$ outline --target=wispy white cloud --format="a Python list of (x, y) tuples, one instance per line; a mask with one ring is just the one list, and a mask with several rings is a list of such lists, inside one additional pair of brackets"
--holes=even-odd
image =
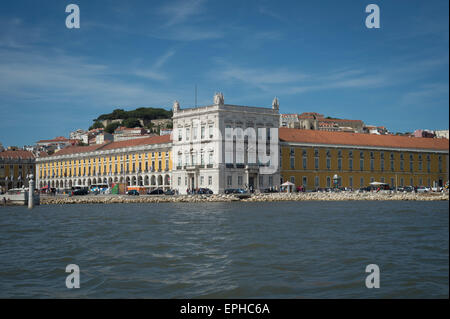
[[(69, 101), (88, 102), (88, 107), (123, 104), (130, 105), (134, 104), (143, 105), (150, 103), (163, 104), (169, 103), (173, 98), (171, 93), (146, 87), (142, 83), (138, 84), (120, 80), (120, 77), (134, 75), (129, 70), (107, 65), (91, 63), (84, 58), (61, 54), (47, 54), (35, 51), (18, 53), (4, 50), (0, 50), (0, 94), (3, 99), (11, 99), (23, 101), (60, 102), (62, 106)], [(141, 72), (149, 78), (162, 79), (160, 75)]]
[(157, 59), (154, 65), (155, 68), (160, 68), (175, 54), (175, 50), (171, 49), (167, 51), (167, 52)]
[(182, 0), (180, 1), (172, 2), (161, 7), (159, 11), (165, 17), (166, 21), (165, 26), (171, 26), (181, 24), (190, 19), (194, 16), (203, 13), (204, 9), (203, 8), (204, 0)]
[(418, 103), (422, 103), (423, 107), (431, 107), (432, 101), (438, 99), (444, 98), (448, 100), (449, 96), (449, 88), (448, 83), (442, 83), (436, 82), (422, 85), (416, 90), (407, 92), (402, 96), (400, 100), (400, 104), (404, 106), (415, 105)]
[(272, 9), (265, 5), (261, 5), (257, 7), (260, 14), (268, 16), (278, 20), (283, 21), (285, 20), (280, 14), (276, 12)]
[(412, 63), (408, 60), (403, 63), (398, 65), (370, 66), (356, 66), (335, 70), (316, 72), (306, 72), (301, 70), (290, 68), (278, 68), (270, 67), (264, 68), (258, 67), (254, 68), (250, 67), (245, 67), (227, 62), (222, 59), (216, 59), (218, 70), (213, 75), (227, 81), (241, 82), (251, 87), (255, 87), (267, 92), (271, 92), (275, 91), (279, 94), (299, 94), (312, 91), (320, 91), (334, 89), (348, 89), (353, 88), (366, 89), (370, 89), (400, 85), (423, 78), (427, 74), (448, 65), (448, 58), (437, 58), (429, 58)]

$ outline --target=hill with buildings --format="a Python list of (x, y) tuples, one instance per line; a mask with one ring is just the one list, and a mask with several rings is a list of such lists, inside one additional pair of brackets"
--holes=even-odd
[(141, 107), (134, 110), (126, 111), (122, 109), (116, 109), (112, 112), (107, 114), (103, 114), (93, 120), (94, 124), (89, 128), (92, 129), (103, 128), (108, 132), (112, 133), (118, 126), (124, 126), (128, 128), (141, 127), (152, 129), (158, 128), (160, 129), (171, 128), (172, 119), (172, 111), (169, 111), (162, 108)]

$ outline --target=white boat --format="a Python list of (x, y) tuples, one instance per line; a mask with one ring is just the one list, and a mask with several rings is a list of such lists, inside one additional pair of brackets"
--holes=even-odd
[[(0, 205), (28, 205), (28, 188), (14, 188), (16, 189), (11, 189), (7, 191), (8, 192), (4, 194), (0, 194)], [(33, 197), (34, 203), (34, 205), (39, 205), (40, 203), (40, 197), (39, 193), (35, 193)]]

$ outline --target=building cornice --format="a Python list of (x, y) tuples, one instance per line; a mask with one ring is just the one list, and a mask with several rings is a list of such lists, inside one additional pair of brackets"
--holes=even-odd
[(167, 148), (171, 149), (172, 143), (166, 143), (162, 144), (153, 144), (136, 146), (130, 147), (122, 148), (107, 150), (101, 150), (89, 152), (77, 153), (62, 155), (55, 155), (46, 157), (38, 158), (37, 157), (36, 162), (49, 162), (59, 160), (66, 160), (76, 158), (82, 158), (95, 157), (109, 155), (115, 155), (124, 153), (139, 152)]
[(280, 142), (280, 146), (289, 146), (312, 147), (330, 148), (357, 149), (373, 150), (384, 151), (396, 151), (405, 152), (432, 153), (447, 154), (450, 152), (447, 150), (425, 149), (413, 148), (404, 148), (386, 147), (382, 147), (362, 145), (349, 145), (327, 144), (310, 143), (292, 142), (288, 142), (284, 141)]

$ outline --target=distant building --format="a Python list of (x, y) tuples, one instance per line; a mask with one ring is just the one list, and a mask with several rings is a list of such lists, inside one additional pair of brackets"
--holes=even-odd
[[(318, 119), (318, 123), (319, 131), (322, 126), (324, 131), (329, 129), (325, 129), (331, 127), (338, 127), (338, 128), (344, 127), (348, 128), (349, 127), (353, 129), (353, 132), (358, 133), (363, 133), (364, 131), (364, 122), (361, 120), (338, 119), (330, 118), (324, 118), (322, 119)], [(338, 129), (337, 131), (341, 131), (342, 130)]]
[(93, 129), (86, 132), (81, 136), (82, 138), (82, 142), (85, 144), (89, 145), (96, 144), (96, 137), (101, 134), (103, 133), (104, 129), (102, 128), (96, 128), (98, 129)]
[(419, 130), (415, 130), (413, 134), (414, 137), (434, 138), (435, 137), (435, 133), (434, 132), (430, 130), (426, 130), (418, 129)]
[(172, 126), (172, 119), (155, 119), (150, 121), (153, 126), (156, 126), (162, 128), (167, 128)]
[(70, 133), (70, 139), (83, 140), (83, 135), (84, 135), (88, 133), (87, 131), (82, 129), (79, 129)]
[(78, 140), (65, 138), (65, 137), (60, 136), (50, 140), (40, 140), (36, 142), (37, 146), (38, 146), (46, 148), (61, 149), (68, 146), (77, 144)]
[(160, 130), (160, 135), (168, 135), (172, 134), (172, 129), (168, 129), (164, 130)]
[(4, 150), (2, 143), (0, 141), (0, 152)]
[(298, 114), (280, 114), (280, 127), (295, 128), (299, 128), (299, 123)]
[(112, 134), (105, 132), (103, 132), (99, 134), (95, 137), (95, 144), (102, 144), (109, 141), (110, 142), (114, 140), (114, 136)]
[(35, 177), (35, 155), (31, 152), (23, 150), (4, 150), (0, 152), (0, 193), (9, 189), (14, 188), (28, 187), (28, 177), (32, 173)]
[(435, 133), (436, 137), (439, 138), (444, 138), (449, 139), (449, 130), (436, 130)]
[(123, 119), (114, 119), (112, 120), (108, 119), (106, 120), (100, 121), (103, 125), (106, 128), (109, 124), (116, 123), (120, 123), (120, 125), (123, 121)]
[(147, 129), (139, 127), (132, 128), (122, 127), (118, 127), (114, 132), (114, 141), (131, 140), (129, 139), (143, 138), (153, 136), (155, 136), (155, 134), (149, 134)]
[(350, 131), (358, 133), (364, 133), (364, 122), (360, 120), (339, 119), (335, 118), (325, 118), (323, 114), (318, 113), (314, 112), (306, 112), (299, 114), (280, 114), (280, 127), (293, 128), (313, 130), (332, 131)]

